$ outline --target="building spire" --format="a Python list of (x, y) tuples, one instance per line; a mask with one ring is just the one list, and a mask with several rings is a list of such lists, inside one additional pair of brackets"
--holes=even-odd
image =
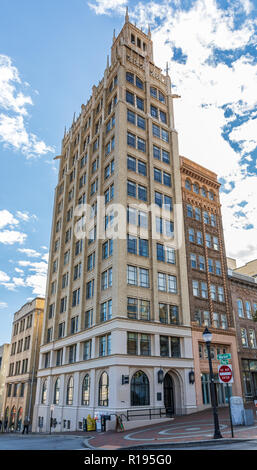
[(107, 69), (109, 69), (109, 55), (107, 55)]
[(115, 28), (113, 31), (113, 43), (115, 41), (116, 37)]
[(166, 76), (170, 75), (169, 74), (169, 66), (167, 61), (166, 63)]
[(150, 24), (148, 24), (148, 37), (151, 38), (151, 33)]
[(128, 6), (126, 8), (125, 23), (128, 23), (129, 21)]

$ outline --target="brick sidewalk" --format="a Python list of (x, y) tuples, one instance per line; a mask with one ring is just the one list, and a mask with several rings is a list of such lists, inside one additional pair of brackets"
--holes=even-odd
[[(91, 449), (115, 450), (140, 445), (144, 445), (172, 443), (183, 443), (213, 440), (214, 428), (212, 410), (208, 410), (184, 416), (178, 416), (169, 421), (164, 423), (154, 424), (154, 419), (148, 426), (127, 431), (125, 422), (125, 431), (117, 433), (113, 431), (102, 432), (84, 433), (84, 442), (86, 446)], [(234, 439), (257, 439), (257, 421), (256, 412), (254, 409), (254, 416), (255, 420), (253, 426), (234, 426)], [(223, 438), (232, 439), (228, 407), (218, 409), (220, 430)]]

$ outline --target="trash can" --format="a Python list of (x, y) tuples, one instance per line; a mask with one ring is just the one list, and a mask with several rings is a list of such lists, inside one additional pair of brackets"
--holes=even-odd
[(254, 423), (254, 419), (253, 410), (251, 409), (245, 409), (243, 414), (244, 416), (244, 425), (247, 426), (252, 426)]

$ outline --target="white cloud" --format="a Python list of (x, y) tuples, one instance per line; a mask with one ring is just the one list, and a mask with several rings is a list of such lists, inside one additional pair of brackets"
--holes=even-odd
[(26, 279), (26, 285), (32, 289), (33, 294), (45, 297), (46, 283), (46, 276), (38, 274), (36, 274), (34, 275), (28, 276)]
[(257, 146), (257, 119), (253, 119), (247, 121), (239, 126), (233, 128), (232, 132), (230, 134), (230, 140), (239, 144), (241, 148), (242, 154), (246, 154), (254, 150)]
[(33, 104), (30, 96), (26, 96), (20, 91), (18, 92), (15, 87), (15, 83), (21, 85), (21, 80), (17, 68), (13, 66), (10, 58), (4, 55), (0, 55), (0, 106), (7, 110), (12, 110), (19, 114), (24, 115), (28, 113), (25, 106)]
[(119, 13), (124, 12), (124, 7), (128, 4), (127, 0), (96, 0), (95, 3), (90, 2), (87, 4), (91, 7), (90, 8), (94, 10), (97, 15), (100, 14), (105, 14), (109, 15), (114, 11), (118, 12)]
[(6, 146), (18, 150), (28, 158), (39, 156), (54, 152), (54, 148), (46, 145), (44, 141), (39, 139), (36, 135), (27, 129), (28, 124), (25, 120), (28, 114), (27, 109), (28, 105), (33, 105), (32, 98), (22, 92), (22, 88), (28, 85), (26, 82), (22, 82), (18, 69), (12, 63), (11, 58), (5, 55), (0, 55), (0, 107), (2, 111), (0, 114), (0, 141)]
[(0, 309), (4, 309), (8, 307), (8, 304), (5, 302), (0, 302)]
[(18, 251), (25, 254), (29, 257), (35, 258), (36, 257), (40, 257), (41, 255), (40, 253), (33, 249), (19, 248)]
[(20, 222), (16, 219), (14, 217), (9, 211), (4, 209), (0, 211), (0, 229), (8, 225), (18, 225), (19, 223)]
[[(237, 257), (242, 264), (257, 256), (256, 227), (246, 229), (257, 221), (256, 198), (256, 178), (248, 175), (246, 166), (242, 164), (242, 157), (248, 156), (248, 161), (252, 160), (249, 153), (255, 149), (257, 144), (256, 131), (256, 120), (246, 116), (257, 107), (256, 85), (257, 77), (257, 66), (250, 55), (243, 55), (229, 64), (215, 62), (214, 50), (237, 50), (254, 43), (254, 23), (247, 18), (239, 27), (234, 28), (235, 13), (245, 10), (248, 14), (251, 10), (251, 2), (231, 2), (230, 8), (225, 11), (218, 7), (214, 0), (197, 0), (187, 12), (183, 7), (183, 3), (177, 2), (181, 8), (175, 10), (169, 0), (160, 5), (156, 2), (140, 3), (130, 15), (137, 20), (138, 26), (145, 26), (149, 21), (154, 27), (152, 33), (155, 63), (164, 68), (166, 62), (169, 62), (173, 92), (181, 95), (181, 99), (174, 100), (175, 126), (179, 133), (179, 149), (181, 154), (214, 171), (227, 182), (226, 186), (232, 188), (231, 181), (235, 186), (229, 194), (221, 193), (224, 226), (227, 251), (231, 256)], [(248, 200), (248, 205), (244, 207), (245, 217), (238, 217), (235, 210), (229, 207), (232, 201), (239, 203), (244, 199)], [(180, 63), (171, 59), (173, 47), (180, 49), (187, 63)], [(239, 116), (245, 119), (234, 127), (230, 124)], [(230, 107), (231, 115), (227, 118), (224, 112), (225, 107)], [(224, 139), (223, 132), (228, 123), (227, 134), (229, 141)], [(232, 142), (239, 145), (240, 151), (236, 151), (231, 145)], [(161, 25), (156, 26), (156, 17)], [(241, 250), (243, 238), (245, 244)]]
[(25, 241), (27, 237), (27, 234), (18, 231), (4, 230), (0, 232), (0, 243), (2, 243), (6, 245), (12, 245), (15, 243), (23, 244)]
[(22, 221), (27, 222), (31, 220), (38, 220), (38, 217), (34, 214), (29, 214), (29, 213), (25, 211), (21, 212), (23, 211), (17, 211), (16, 213), (17, 217), (21, 219)]
[(23, 275), (24, 273), (25, 272), (21, 269), (16, 267), (15, 270), (18, 274)]
[[(256, 211), (256, 178), (247, 173), (246, 161), (254, 163), (254, 157), (250, 154), (257, 146), (256, 127), (256, 119), (251, 118), (253, 110), (257, 109), (256, 83), (257, 79), (257, 65), (250, 53), (245, 53), (246, 46), (256, 46), (256, 20), (252, 19), (253, 3), (249, 0), (231, 0), (226, 8), (222, 9), (215, 0), (195, 0), (190, 8), (185, 6), (185, 2), (181, 0), (165, 0), (161, 1), (138, 2), (129, 12), (131, 21), (136, 21), (137, 25), (145, 29), (151, 24), (155, 63), (164, 69), (168, 60), (173, 92), (181, 95), (181, 99), (174, 100), (175, 125), (179, 133), (179, 149), (181, 154), (216, 172), (219, 178), (224, 178), (226, 190), (232, 190), (229, 194), (221, 193), (225, 237), (228, 253), (238, 258), (241, 263), (248, 261), (257, 256)], [(239, 217), (240, 211), (230, 207), (232, 202), (239, 205), (245, 198), (249, 204), (243, 208), (244, 216)], [(180, 51), (185, 59), (184, 63), (173, 60), (173, 50)], [(216, 59), (221, 52), (225, 52), (230, 62)], [(111, 3), (109, 9), (98, 7), (98, 13), (110, 13)], [(229, 108), (230, 115), (223, 112)], [(241, 14), (241, 22), (236, 21)], [(227, 139), (223, 138), (225, 129)]]
[(10, 280), (10, 276), (5, 273), (6, 272), (0, 271), (0, 283), (4, 282), (8, 282)]

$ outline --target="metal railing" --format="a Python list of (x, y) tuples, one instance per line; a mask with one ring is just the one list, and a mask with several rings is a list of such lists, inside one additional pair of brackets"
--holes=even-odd
[(169, 418), (173, 417), (173, 410), (169, 408), (151, 408), (147, 409), (131, 409), (127, 410), (127, 421), (135, 419), (149, 419), (149, 420), (161, 418)]

